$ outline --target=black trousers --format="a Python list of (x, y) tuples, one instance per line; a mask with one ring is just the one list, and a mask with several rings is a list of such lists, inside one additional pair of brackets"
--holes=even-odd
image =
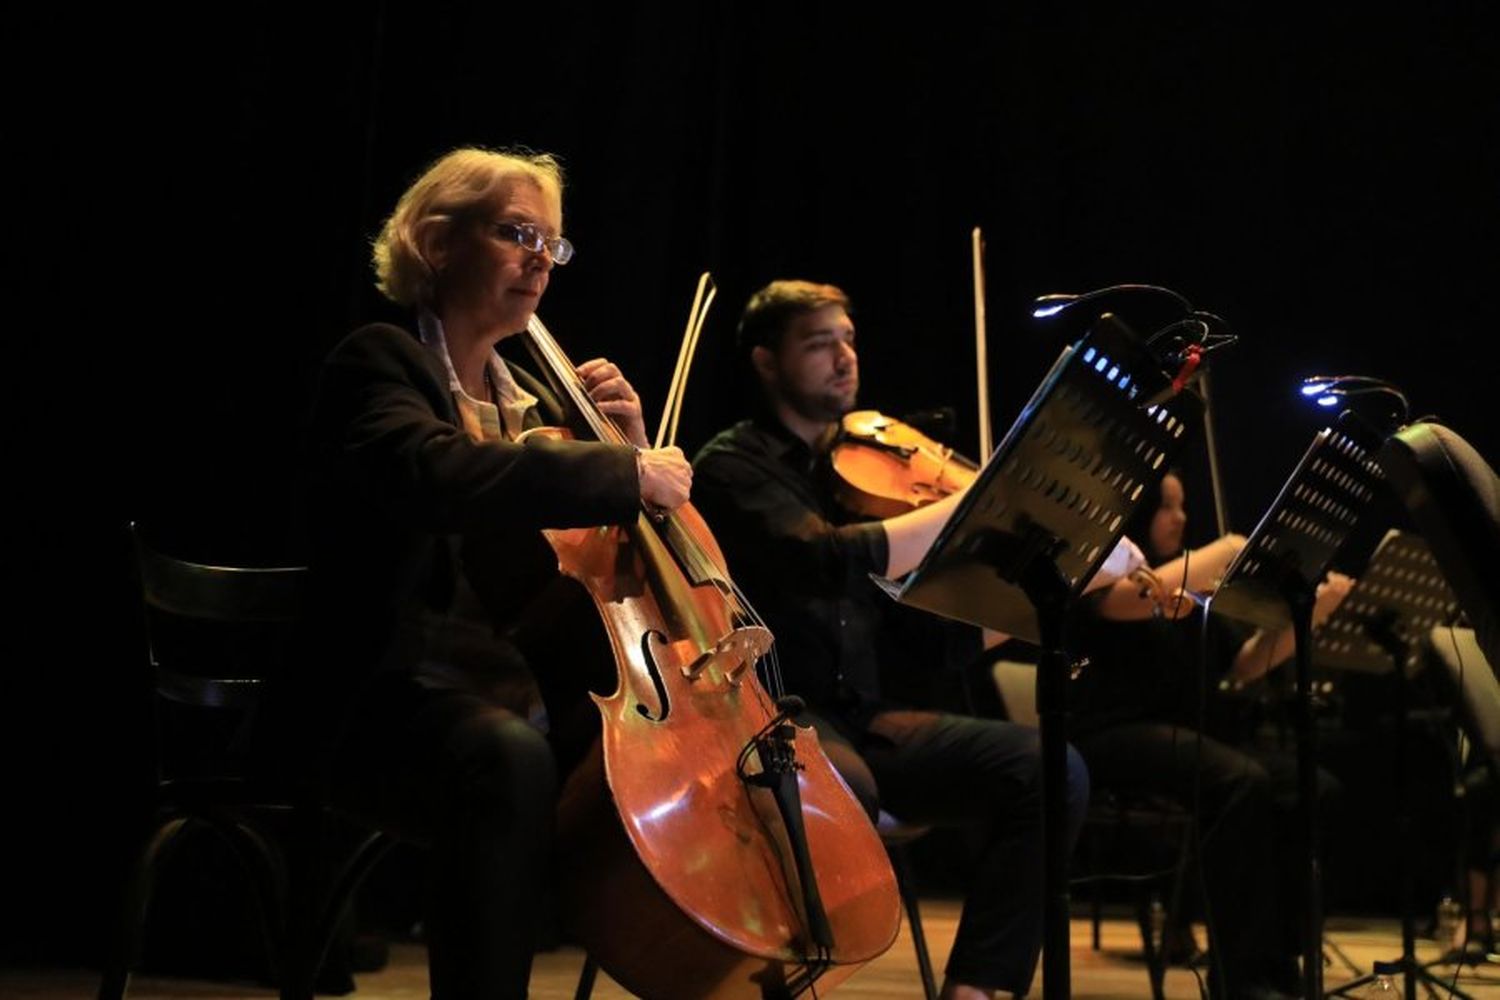
[[(905, 822), (979, 828), (984, 846), (964, 906), (946, 974), (955, 981), (1023, 995), (1029, 990), (1041, 948), (1044, 903), (1040, 740), (1036, 729), (1008, 722), (918, 711), (892, 711), (875, 716), (856, 744), (816, 716), (801, 720), (816, 725), (827, 755), (873, 817), (882, 809)], [(1089, 778), (1081, 757), (1069, 747), (1067, 840), (1071, 850), (1086, 812)]]
[(1202, 865), (1207, 903), (1215, 938), (1212, 944), (1222, 961), (1226, 981), (1219, 992), (1231, 995), (1250, 986), (1276, 985), (1284, 989), (1294, 985), (1297, 917), (1300, 908), (1285, 873), (1296, 870), (1301, 849), (1288, 812), (1295, 801), (1295, 770), (1291, 758), (1264, 760), (1204, 736), (1187, 727), (1141, 721), (1074, 737), (1098, 788), (1165, 796), (1191, 810), (1197, 801), (1202, 832)]
[(548, 866), (557, 782), (553, 755), (544, 737), (526, 722), (482, 696), (459, 690), (425, 687), (407, 676), (377, 678), (360, 697), (351, 729), (333, 759), (330, 794), (338, 806), (400, 836), (429, 848), (426, 926), (432, 996), (438, 1000), (526, 997), (534, 945), (534, 923)]

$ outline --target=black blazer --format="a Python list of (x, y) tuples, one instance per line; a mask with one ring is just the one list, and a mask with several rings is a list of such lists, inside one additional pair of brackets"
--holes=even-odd
[[(398, 620), (416, 610), (446, 611), (453, 598), (459, 573), (463, 573), (494, 620), (502, 624), (522, 612), (530, 595), (556, 575), (556, 560), (538, 529), (630, 523), (639, 513), (639, 486), (634, 450), (627, 446), (536, 438), (523, 442), (475, 442), (461, 429), (443, 364), (407, 330), (376, 323), (357, 330), (336, 347), (323, 366), (314, 414), (310, 513), (317, 671), (333, 691), (346, 690), (363, 674), (412, 666), (396, 642)], [(533, 377), (513, 366), (518, 380), (555, 412), (555, 400)]]

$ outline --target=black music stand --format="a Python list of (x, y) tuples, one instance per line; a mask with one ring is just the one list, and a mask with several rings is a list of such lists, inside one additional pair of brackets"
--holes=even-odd
[(1360, 511), (1375, 497), (1381, 473), (1364, 447), (1346, 432), (1329, 428), (1320, 432), (1227, 571), (1224, 580), (1210, 600), (1209, 609), (1272, 631), (1293, 627), (1296, 644), (1297, 709), (1295, 715), (1298, 785), (1307, 855), (1306, 909), (1302, 951), (1304, 996), (1322, 997), (1322, 947), (1321, 870), (1317, 854), (1316, 777), (1317, 773), (1313, 705), (1311, 620), (1316, 588), (1355, 525)]
[(939, 615), (998, 630), (1039, 645), (1043, 649), (1036, 685), (1042, 755), (1044, 838), (1044, 917), (1043, 996), (1066, 997), (1070, 992), (1067, 857), (1063, 834), (1066, 812), (1066, 698), (1070, 658), (1064, 647), (1064, 621), (1069, 609), (1117, 543), (1146, 486), (1162, 478), (1201, 414), (1201, 401), (1191, 392), (1176, 393), (1148, 350), (1121, 320), (1106, 312), (1078, 342), (1065, 349), (918, 566), (902, 585), (885, 584), (896, 599)]
[[(1385, 535), (1356, 585), (1315, 638), (1313, 661), (1322, 668), (1394, 675), (1398, 710), (1395, 750), (1395, 789), (1399, 798), (1398, 821), (1402, 954), (1394, 963), (1405, 977), (1405, 995), (1415, 998), (1416, 981), (1449, 989), (1447, 984), (1424, 968), (1415, 956), (1413, 876), (1409, 859), (1412, 845), (1407, 773), (1408, 679), (1419, 665), (1422, 645), (1432, 627), (1452, 621), (1459, 605), (1431, 551), (1421, 537), (1392, 530)], [(1325, 994), (1330, 997), (1344, 995), (1378, 978), (1373, 974), (1359, 977)], [(1450, 995), (1462, 998), (1466, 995), (1454, 989)]]
[(1427, 544), (1419, 535), (1393, 530), (1384, 535), (1354, 588), (1314, 638), (1314, 662), (1319, 668), (1381, 674), (1405, 667), (1405, 676), (1411, 676), (1419, 660), (1420, 645), (1434, 626), (1451, 622), (1458, 609), (1457, 599)]
[[(1379, 456), (1380, 465), (1430, 547), (1473, 627), (1476, 641), (1493, 669), (1500, 669), (1500, 478), (1482, 455), (1453, 430), (1435, 422), (1418, 422), (1403, 427), (1386, 439)], [(1486, 717), (1494, 711), (1491, 692), (1478, 707)], [(1472, 693), (1465, 683), (1461, 687), (1465, 708)], [(1491, 733), (1481, 729), (1478, 733), (1488, 746)]]

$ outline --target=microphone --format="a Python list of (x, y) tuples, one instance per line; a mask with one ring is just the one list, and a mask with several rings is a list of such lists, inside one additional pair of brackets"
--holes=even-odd
[[(748, 784), (764, 787), (774, 787), (782, 775), (791, 774), (803, 767), (797, 760), (793, 741), (796, 730), (788, 719), (806, 710), (806, 701), (797, 695), (783, 695), (775, 700), (777, 713), (740, 751), (737, 768), (740, 778)], [(761, 772), (751, 774), (747, 770), (747, 765), (753, 754), (761, 763)]]
[(775, 703), (779, 717), (784, 718), (792, 717), (800, 714), (806, 710), (806, 703), (804, 699), (795, 695), (784, 695), (776, 699)]

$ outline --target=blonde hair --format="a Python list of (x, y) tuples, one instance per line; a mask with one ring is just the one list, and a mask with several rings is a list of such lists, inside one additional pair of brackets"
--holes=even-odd
[(477, 216), (503, 195), (516, 180), (533, 183), (560, 210), (564, 174), (560, 164), (552, 155), (519, 149), (497, 151), (474, 147), (455, 149), (438, 159), (404, 192), (372, 246), (377, 288), (390, 300), (408, 307), (432, 303), (436, 273), (422, 253), (422, 239), (433, 226), (447, 231), (458, 223)]

